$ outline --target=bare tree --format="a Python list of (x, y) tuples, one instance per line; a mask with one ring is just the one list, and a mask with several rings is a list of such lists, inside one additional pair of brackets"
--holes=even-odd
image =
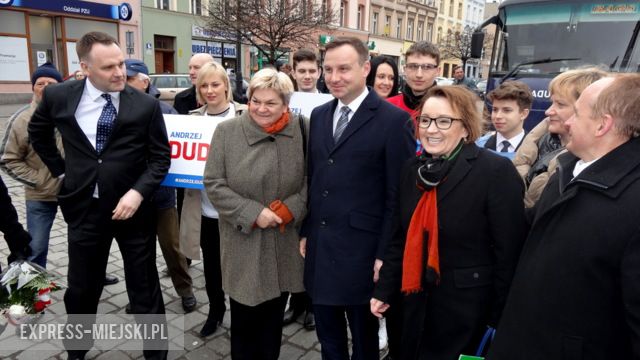
[(225, 38), (235, 41), (239, 37), (246, 43), (253, 45), (266, 57), (270, 64), (275, 64), (281, 55), (280, 50), (284, 48), (296, 48), (317, 41), (315, 37), (320, 29), (329, 27), (336, 20), (336, 13), (329, 7), (330, 2), (325, 0), (211, 0), (207, 10), (209, 16), (206, 24), (209, 29), (216, 30)]
[(461, 32), (457, 31), (454, 32), (450, 30), (447, 32), (446, 36), (442, 38), (441, 42), (438, 44), (441, 52), (441, 57), (445, 59), (457, 59), (461, 60), (463, 69), (465, 67), (467, 62), (471, 57), (471, 41), (473, 30), (469, 28), (467, 28)]

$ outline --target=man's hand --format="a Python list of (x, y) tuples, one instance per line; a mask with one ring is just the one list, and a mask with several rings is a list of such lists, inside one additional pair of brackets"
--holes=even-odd
[(264, 208), (256, 220), (256, 225), (261, 228), (264, 229), (277, 226), (284, 221), (279, 217), (273, 211), (268, 208)]
[(383, 264), (383, 260), (377, 259), (376, 259), (374, 263), (374, 275), (373, 280), (376, 284), (379, 279), (379, 272)]
[(125, 195), (121, 197), (116, 207), (113, 212), (112, 220), (126, 220), (132, 217), (135, 213), (143, 200), (142, 196), (137, 190), (131, 189)]
[(299, 242), (299, 250), (302, 257), (305, 258), (306, 254), (306, 245), (307, 239), (306, 237), (302, 237)]
[(371, 313), (375, 316), (379, 318), (383, 318), (383, 313), (391, 306), (377, 299), (373, 298), (370, 301), (370, 307)]

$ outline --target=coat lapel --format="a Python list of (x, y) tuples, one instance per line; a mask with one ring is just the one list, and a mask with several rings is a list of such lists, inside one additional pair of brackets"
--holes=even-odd
[(471, 161), (477, 157), (480, 150), (478, 147), (473, 144), (464, 144), (457, 160), (445, 180), (438, 187), (438, 202), (442, 201), (457, 185), (461, 181), (463, 180), (466, 175), (472, 168)]
[(73, 81), (70, 87), (69, 95), (67, 98), (67, 110), (69, 113), (66, 117), (73, 119), (71, 125), (78, 134), (77, 138), (81, 140), (84, 146), (90, 151), (95, 152), (95, 148), (90, 142), (86, 135), (80, 127), (76, 118), (75, 113), (80, 102), (84, 91), (86, 79), (81, 81)]
[(327, 151), (331, 152), (334, 147), (333, 132), (333, 116), (336, 108), (338, 104), (338, 100), (334, 99), (331, 104), (331, 107), (327, 111), (325, 115), (320, 117), (321, 121), (323, 121), (321, 131), (324, 136), (323, 136), (324, 145)]

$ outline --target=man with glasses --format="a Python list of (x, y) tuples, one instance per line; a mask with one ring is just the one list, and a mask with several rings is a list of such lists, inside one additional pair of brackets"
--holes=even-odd
[(404, 68), (405, 82), (400, 94), (386, 99), (391, 103), (404, 110), (413, 116), (424, 95), (430, 87), (436, 85), (435, 79), (440, 71), (439, 65), (440, 57), (439, 49), (432, 43), (425, 41), (420, 41), (413, 44), (407, 51), (405, 55), (405, 64)]

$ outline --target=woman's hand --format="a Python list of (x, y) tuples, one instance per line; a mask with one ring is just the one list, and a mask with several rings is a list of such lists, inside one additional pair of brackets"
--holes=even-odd
[(299, 250), (302, 257), (305, 258), (306, 254), (306, 246), (307, 238), (305, 237), (301, 237), (299, 243)]
[(281, 218), (276, 215), (273, 211), (268, 208), (264, 208), (256, 220), (256, 225), (261, 228), (264, 229), (277, 226), (283, 222)]
[(370, 301), (370, 305), (371, 313), (375, 316), (379, 318), (383, 318), (383, 313), (391, 306), (377, 299), (373, 298)]

